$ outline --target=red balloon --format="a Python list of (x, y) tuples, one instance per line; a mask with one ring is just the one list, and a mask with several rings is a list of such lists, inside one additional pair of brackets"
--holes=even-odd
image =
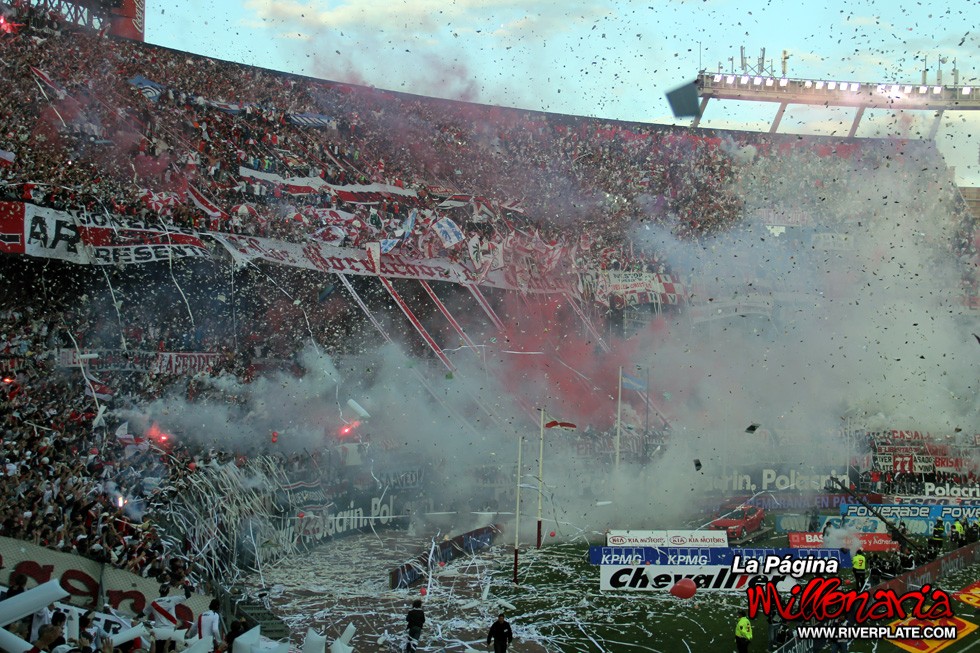
[(446, 563), (444, 561), (440, 561), (439, 564), (440, 567), (444, 567)]
[(194, 462), (190, 462), (188, 465), (188, 469), (191, 471), (195, 471), (196, 469), (196, 463)]
[(303, 512), (299, 512), (298, 514), (298, 518), (301, 519), (302, 519), (305, 517), (305, 513)]
[(549, 534), (550, 537), (554, 537), (556, 536), (556, 532), (555, 531), (551, 531)]
[(421, 587), (420, 593), (422, 596), (426, 596), (427, 592), (427, 589), (423, 587), (422, 589)]
[(695, 595), (697, 587), (693, 580), (689, 578), (683, 578), (676, 582), (669, 591), (675, 597), (683, 599), (689, 599)]

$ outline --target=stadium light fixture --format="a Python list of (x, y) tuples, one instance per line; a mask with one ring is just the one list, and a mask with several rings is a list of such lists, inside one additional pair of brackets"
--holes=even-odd
[(759, 86), (762, 84), (762, 77), (756, 76), (753, 81), (754, 85)]
[(858, 83), (851, 83), (850, 86), (850, 91), (854, 92), (858, 92), (860, 89), (860, 84)]
[(765, 83), (766, 87), (772, 87), (774, 84), (774, 80), (771, 78), (767, 78)]
[(928, 90), (926, 86), (920, 86), (919, 89), (919, 93), (921, 94), (925, 94), (927, 91)]
[(804, 82), (804, 87), (808, 89), (813, 88), (813, 82), (809, 80), (808, 80)]
[(788, 85), (788, 81), (786, 78), (782, 78), (781, 80), (780, 78), (779, 85), (781, 87), (785, 87)]
[(896, 94), (900, 92), (900, 88), (899, 85), (892, 85), (891, 90), (892, 93), (896, 93)]
[(735, 81), (735, 76), (733, 75), (728, 75), (726, 78), (725, 82), (728, 84), (733, 84)]
[(716, 83), (720, 83), (722, 80), (723, 76), (720, 74), (715, 74), (713, 78), (713, 82)]
[(740, 83), (744, 84), (748, 84), (750, 78), (746, 75), (741, 77)]
[(935, 86), (933, 89), (933, 94), (937, 95), (941, 93), (942, 91), (942, 87), (940, 86)]
[(963, 87), (961, 90), (961, 94), (964, 95), (970, 95), (972, 91), (972, 87)]
[(814, 87), (818, 90), (822, 90), (824, 87), (824, 82), (822, 81), (817, 81)]
[(904, 88), (904, 93), (908, 94), (912, 93), (913, 89), (914, 88), (910, 85), (906, 85)]
[(827, 83), (827, 89), (832, 91), (837, 89), (837, 82), (832, 81)]

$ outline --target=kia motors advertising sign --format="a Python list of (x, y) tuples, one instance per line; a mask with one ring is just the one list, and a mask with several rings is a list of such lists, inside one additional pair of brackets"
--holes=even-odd
[(609, 530), (606, 535), (606, 546), (674, 547), (728, 547), (728, 541), (727, 532), (723, 530)]

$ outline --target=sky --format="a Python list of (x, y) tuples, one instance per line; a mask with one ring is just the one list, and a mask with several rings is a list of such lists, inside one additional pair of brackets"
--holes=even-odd
[[(941, 65), (944, 83), (952, 83), (954, 59), (962, 86), (980, 82), (980, 3), (958, 2), (939, 3), (872, 0), (831, 3), (731, 0), (613, 2), (606, 0), (305, 0), (147, 0), (146, 40), (151, 43), (246, 64), (390, 90), (536, 110), (646, 122), (674, 123), (663, 93), (695, 78), (698, 70), (730, 69), (730, 56), (738, 67), (741, 45), (753, 65), (766, 47), (765, 61), (779, 73), (781, 52), (788, 51), (788, 77), (869, 82), (919, 82), (924, 66), (932, 83)], [(980, 186), (980, 111), (947, 112), (936, 138), (960, 185)], [(769, 129), (777, 104), (718, 101), (709, 104), (700, 126), (760, 130)], [(846, 134), (855, 109), (814, 107), (789, 108), (780, 125), (780, 132)], [(868, 111), (857, 136), (897, 135), (916, 137), (926, 132), (933, 115), (925, 111), (901, 115)]]

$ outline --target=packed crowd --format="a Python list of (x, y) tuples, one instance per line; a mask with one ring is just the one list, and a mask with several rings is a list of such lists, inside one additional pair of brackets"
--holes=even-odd
[(167, 476), (159, 454), (148, 450), (127, 452), (123, 444), (106, 437), (104, 429), (92, 427), (98, 412), (98, 400), (87, 392), (83, 381), (57, 372), (48, 356), (57, 319), (37, 311), (29, 302), (12, 306), (7, 302), (2, 317), (4, 331), (19, 331), (16, 369), (4, 371), (0, 409), (4, 417), (2, 452), (5, 481), (2, 485), (0, 535), (28, 540), (42, 546), (82, 555), (158, 578), (167, 575), (179, 582), (186, 580), (187, 569), (183, 560), (169, 554), (155, 529), (143, 517), (139, 504), (149, 494), (145, 479)]
[[(916, 176), (923, 165), (932, 172), (936, 192), (950, 194), (948, 173), (931, 144), (910, 141), (866, 143), (753, 134), (698, 132), (669, 127), (607, 122), (442, 101), (287, 76), (101, 35), (23, 16), (23, 9), (7, 8), (10, 19), (26, 24), (17, 34), (4, 35), (6, 72), (15, 85), (0, 105), (0, 147), (16, 157), (6, 171), (6, 197), (52, 205), (164, 220), (187, 227), (249, 233), (296, 241), (313, 238), (356, 247), (388, 239), (410, 255), (464, 258), (459, 246), (444, 246), (429, 228), (443, 216), (454, 219), (469, 240), (476, 235), (487, 249), (500, 248), (505, 256), (524, 248), (543, 258), (556, 251), (567, 266), (663, 269), (656, 250), (630, 239), (639, 224), (657, 225), (684, 239), (698, 239), (727, 229), (758, 209), (759, 198), (770, 197), (775, 205), (764, 210), (827, 217), (827, 198), (847, 196), (849, 184), (877, 166), (884, 155)], [(976, 256), (972, 226), (964, 210), (959, 246)], [(337, 190), (368, 187), (381, 192), (366, 200)], [(791, 200), (784, 206), (768, 192), (743, 192), (779, 186)]]
[[(119, 429), (121, 420), (114, 412), (136, 409), (168, 393), (178, 393), (189, 401), (226, 403), (241, 400), (222, 391), (222, 383), (209, 383), (204, 377), (245, 382), (256, 372), (246, 364), (254, 356), (247, 351), (217, 361), (208, 372), (195, 375), (134, 370), (79, 373), (79, 368), (59, 365), (56, 351), (100, 345), (96, 320), (107, 310), (95, 291), (91, 302), (78, 303), (72, 294), (53, 294), (38, 302), (31, 285), (7, 276), (9, 290), (0, 301), (0, 458), (4, 480), (0, 485), (0, 535), (30, 541), (41, 546), (88, 557), (173, 585), (203, 586), (214, 580), (194, 569), (179, 533), (165, 532), (149, 516), (162, 497), (171, 497), (185, 478), (204, 468), (244, 463), (245, 457), (259, 454), (276, 456), (280, 467), (294, 480), (312, 476), (329, 483), (337, 472), (323, 459), (243, 440), (233, 449), (186, 442), (181, 438), (157, 438), (149, 428)], [(218, 339), (218, 348), (233, 349), (233, 334), (226, 331)], [(166, 310), (140, 319), (166, 321)], [(254, 316), (241, 329), (248, 330), (263, 319)], [(136, 347), (142, 342), (129, 332), (129, 346)], [(291, 341), (286, 347), (290, 352), (300, 345)], [(99, 410), (107, 407), (114, 409), (104, 417)], [(304, 333), (296, 332), (295, 339), (303, 340)]]
[[(503, 248), (545, 253), (558, 247), (578, 268), (665, 270), (656, 250), (630, 243), (631, 232), (644, 221), (665, 228), (679, 238), (696, 240), (730, 228), (752, 211), (774, 210), (751, 203), (765, 193), (744, 192), (781, 182), (791, 188), (802, 212), (827, 212), (824, 198), (845, 193), (856, 172), (875, 167), (887, 149), (912, 175), (924, 159), (933, 165), (929, 184), (936, 193), (948, 193), (948, 175), (930, 144), (854, 144), (831, 139), (796, 142), (776, 136), (695, 132), (677, 128), (615, 123), (460, 104), (290, 77), (67, 28), (57, 17), (17, 3), (0, 9), (20, 29), (0, 35), (7, 91), (0, 100), (0, 168), (0, 200), (27, 201), (64, 210), (85, 210), (197, 229), (236, 232), (296, 241), (312, 238), (355, 247), (387, 237), (416, 256), (462, 256), (434, 240), (429, 227), (441, 217), (452, 217), (466, 233)], [(134, 445), (113, 437), (115, 424), (95, 425), (100, 403), (95, 389), (74, 371), (54, 368), (49, 352), (57, 348), (113, 347), (122, 333), (122, 349), (228, 351), (266, 348), (288, 357), (307, 334), (302, 327), (280, 347), (263, 342), (259, 332), (230, 328), (223, 316), (188, 308), (189, 314), (132, 310), (125, 317), (105, 303), (40, 305), (34, 296), (6, 294), (0, 311), (0, 362), (17, 361), (3, 370), (0, 403), (4, 483), (0, 484), (0, 534), (96, 559), (175, 586), (204, 583), (179, 543), (167, 537), (147, 515), (148, 502), (160, 486), (171, 485), (201, 466), (235, 461), (242, 452)], [(119, 377), (117, 401), (144, 402), (176, 388), (203, 393), (181, 376)], [(887, 492), (917, 491), (924, 481), (976, 484), (976, 477), (910, 476), (868, 471), (868, 480)], [(967, 214), (955, 207), (960, 224), (952, 252), (968, 261), (976, 258), (975, 226)], [(246, 379), (249, 371), (239, 355), (211, 372)], [(365, 202), (337, 190), (357, 187), (391, 191)], [(284, 312), (277, 319), (299, 325), (295, 315)], [(290, 116), (314, 116), (315, 125), (294, 120)], [(48, 647), (51, 630), (35, 635)], [(296, 457), (282, 462), (294, 469), (303, 464)], [(129, 82), (139, 76), (153, 85)]]

